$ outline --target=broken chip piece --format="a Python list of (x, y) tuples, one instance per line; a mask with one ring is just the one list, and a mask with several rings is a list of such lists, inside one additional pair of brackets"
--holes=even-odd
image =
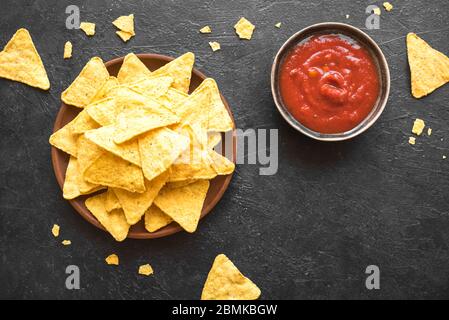
[(153, 274), (154, 273), (153, 269), (150, 264), (140, 265), (138, 272), (140, 275), (149, 276)]
[(212, 32), (211, 27), (209, 26), (205, 26), (199, 30), (200, 33), (207, 34)]
[(121, 16), (115, 20), (113, 22), (114, 27), (115, 26), (122, 31), (130, 34), (133, 35), (135, 34), (134, 27), (134, 14), (132, 14), (125, 16)]
[(69, 240), (63, 240), (61, 243), (65, 246), (67, 246), (71, 245), (71, 241)]
[(409, 137), (409, 142), (408, 140), (409, 144), (414, 145), (416, 144), (416, 138), (414, 137)]
[(425, 127), (425, 122), (421, 119), (416, 119), (414, 122), (412, 130), (412, 134), (413, 133), (419, 136), (420, 135), (421, 135)]
[(428, 128), (427, 132), (428, 136), (431, 136), (432, 134), (432, 129), (430, 128)]
[(54, 237), (58, 237), (60, 232), (60, 226), (56, 224), (54, 224), (52, 228), (52, 233)]
[(381, 11), (380, 8), (377, 7), (373, 9), (373, 13), (379, 16), (381, 15)]
[(63, 55), (64, 59), (70, 59), (72, 56), (72, 51), (73, 47), (71, 42), (69, 41), (67, 41), (64, 46), (64, 53)]
[(109, 255), (109, 256), (105, 258), (105, 262), (109, 265), (117, 265), (115, 266), (119, 265), (119, 258), (116, 254), (113, 254)]
[(211, 48), (214, 52), (220, 50), (221, 48), (221, 47), (220, 43), (216, 42), (209, 42), (209, 44)]
[(384, 2), (383, 5), (386, 11), (388, 11), (388, 12), (392, 10), (393, 9), (393, 5), (392, 4), (388, 2)]
[(275, 27), (279, 29), (280, 27), (281, 29), (282, 24), (283, 23), (279, 22), (275, 24)]
[(85, 22), (81, 22), (80, 25), (80, 29), (84, 31), (87, 36), (93, 36), (95, 33), (95, 27), (96, 27), (95, 23)]
[(252, 37), (255, 27), (251, 22), (246, 19), (247, 18), (242, 17), (237, 23), (234, 27), (240, 39), (245, 39), (250, 40)]

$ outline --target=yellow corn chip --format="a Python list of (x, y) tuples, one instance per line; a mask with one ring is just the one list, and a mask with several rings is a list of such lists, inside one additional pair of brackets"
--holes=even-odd
[(209, 155), (211, 159), (211, 163), (212, 167), (216, 172), (219, 175), (227, 175), (233, 173), (235, 169), (235, 164), (231, 161), (225, 157), (219, 154), (213, 150), (209, 150)]
[(85, 32), (86, 35), (89, 36), (93, 36), (95, 33), (95, 23), (85, 22), (81, 22), (80, 25), (80, 29)]
[(202, 292), (201, 300), (255, 300), (259, 298), (261, 294), (260, 290), (250, 279), (246, 278), (228, 258), (224, 254), (220, 254), (216, 258), (210, 271)]
[(64, 56), (63, 54), (64, 59), (70, 59), (72, 56), (73, 45), (72, 44), (70, 41), (67, 41), (64, 46)]
[(113, 189), (124, 211), (127, 222), (131, 225), (133, 225), (140, 221), (145, 212), (152, 204), (159, 192), (165, 184), (169, 176), (168, 172), (162, 174), (151, 181), (147, 180), (145, 182), (145, 186), (146, 190), (142, 193), (132, 193), (122, 189)]
[(144, 175), (146, 179), (151, 180), (158, 176), (169, 168), (184, 150), (188, 148), (190, 144), (190, 140), (186, 137), (177, 133), (174, 131), (167, 128), (161, 128), (150, 131), (138, 139), (139, 147)]
[(173, 189), (163, 188), (154, 201), (154, 202), (161, 210), (175, 221), (185, 230), (190, 233), (195, 232), (200, 218), (203, 205), (209, 186), (209, 181), (205, 180), (200, 180), (184, 187)]
[(113, 254), (109, 255), (109, 256), (105, 258), (105, 262), (109, 265), (114, 265), (118, 266), (119, 264), (119, 258), (116, 254)]
[(58, 237), (60, 233), (60, 226), (56, 224), (54, 224), (52, 228), (52, 233), (54, 237)]
[(139, 93), (148, 97), (155, 99), (159, 98), (161, 96), (166, 94), (173, 82), (173, 78), (165, 76), (159, 76), (155, 77), (152, 77), (145, 79), (139, 81), (135, 83), (129, 84), (129, 87)]
[[(69, 200), (73, 199), (83, 194), (87, 194), (92, 193), (100, 189), (98, 185), (88, 183), (83, 181), (82, 175), (80, 174), (77, 157), (70, 157), (69, 163), (66, 172), (65, 179), (63, 187), (63, 197)], [(83, 193), (80, 189), (81, 183), (85, 183)]]
[(121, 209), (122, 207), (115, 193), (112, 188), (108, 188), (106, 192), (105, 204), (105, 208), (107, 212), (110, 212), (114, 210)]
[(154, 232), (168, 225), (173, 222), (173, 219), (167, 215), (162, 211), (155, 205), (152, 205), (145, 213), (145, 226), (146, 230), (150, 232)]
[(57, 131), (52, 134), (49, 139), (49, 143), (53, 146), (75, 157), (77, 156), (77, 140), (79, 136), (78, 134), (73, 134), (71, 122), (66, 125)]
[(141, 275), (148, 276), (153, 274), (154, 272), (152, 268), (149, 264), (145, 264), (140, 266), (138, 272)]
[(222, 138), (222, 134), (219, 132), (208, 132), (208, 141), (207, 143), (209, 148), (212, 149), (214, 148), (221, 142)]
[(0, 77), (26, 84), (30, 86), (46, 90), (50, 89), (50, 83), (45, 68), (32, 40), (28, 30), (22, 28), (18, 30), (6, 45), (4, 49), (0, 53)]
[(190, 82), (193, 66), (195, 61), (195, 57), (192, 52), (188, 52), (165, 65), (153, 72), (153, 76), (160, 75), (166, 75), (172, 77), (174, 80), (172, 87), (182, 92), (187, 93), (189, 92)]
[(95, 129), (100, 127), (100, 125), (88, 114), (86, 110), (82, 110), (75, 118), (71, 123), (72, 133), (75, 134), (81, 134), (87, 131)]
[(108, 126), (114, 124), (116, 119), (117, 113), (116, 102), (115, 98), (106, 98), (92, 103), (85, 108), (87, 112), (91, 117), (93, 119), (102, 126)]
[(85, 132), (85, 137), (104, 149), (125, 160), (129, 161), (137, 166), (141, 166), (141, 162), (140, 158), (138, 142), (136, 140), (128, 141), (119, 145), (113, 141), (113, 137), (116, 130), (114, 126), (106, 126), (98, 129)]
[(449, 58), (442, 53), (434, 49), (414, 33), (409, 33), (407, 36), (407, 43), (408, 57), (411, 73), (411, 81), (412, 93), (415, 98), (420, 98), (429, 94), (441, 86), (449, 82)]
[(249, 21), (245, 18), (243, 16), (237, 23), (234, 27), (240, 39), (245, 39), (250, 40), (252, 37), (253, 32), (255, 28), (255, 26)]
[(172, 182), (168, 182), (166, 185), (167, 188), (178, 188), (186, 186), (195, 182), (199, 180), (192, 179), (188, 179), (190, 180), (176, 181)]
[(123, 31), (132, 35), (134, 35), (135, 34), (134, 29), (134, 14), (131, 14), (127, 16), (122, 16), (113, 21), (113, 25), (115, 26), (122, 31)]
[(211, 27), (209, 26), (205, 26), (199, 30), (199, 32), (204, 34), (211, 33), (212, 31)]
[(126, 189), (131, 192), (137, 192), (141, 193), (145, 191), (144, 178), (141, 168), (112, 154), (113, 153), (106, 152), (87, 168), (84, 173), (84, 178), (91, 183), (116, 188)]
[(105, 210), (105, 193), (88, 198), (85, 202), (86, 206), (96, 218), (110, 234), (114, 237), (116, 241), (121, 241), (125, 240), (129, 231), (130, 225), (126, 221), (125, 215), (121, 209), (115, 210), (109, 213)]
[(151, 74), (150, 70), (144, 64), (134, 53), (130, 53), (125, 57), (122, 65), (118, 73), (117, 78), (121, 84), (132, 83), (145, 78), (149, 77)]
[(173, 107), (173, 111), (180, 117), (183, 123), (188, 124), (193, 127), (200, 128), (206, 128), (208, 124), (208, 115), (210, 108), (211, 104), (211, 91), (209, 90), (209, 86), (203, 86), (201, 90), (195, 90), (189, 97)]
[(96, 93), (92, 99), (91, 98), (90, 104), (105, 99), (109, 91), (114, 87), (115, 87), (119, 85), (119, 83), (116, 77), (112, 76), (111, 75), (105, 83), (104, 81), (104, 83)]
[(221, 46), (219, 42), (209, 42), (210, 48), (211, 46), (212, 51), (215, 51), (213, 52), (220, 50), (221, 48)]
[(160, 102), (167, 108), (171, 110), (172, 112), (176, 113), (174, 107), (178, 104), (182, 103), (183, 101), (189, 97), (189, 95), (173, 88), (169, 88), (167, 92), (163, 95), (156, 99)]
[(77, 150), (78, 148), (77, 157), (80, 174), (81, 173), (83, 176), (86, 169), (102, 155), (106, 152), (106, 151), (86, 138), (84, 134), (79, 136), (77, 143)]
[(67, 104), (82, 108), (89, 104), (92, 99), (103, 85), (109, 78), (109, 74), (101, 58), (95, 57), (89, 61), (75, 80), (61, 95), (63, 101)]
[(125, 42), (130, 41), (128, 40), (134, 36), (134, 35), (130, 33), (123, 31), (116, 31), (116, 34)]

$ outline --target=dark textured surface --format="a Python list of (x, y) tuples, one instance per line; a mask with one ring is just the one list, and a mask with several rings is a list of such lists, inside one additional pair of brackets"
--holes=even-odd
[[(443, 53), (449, 53), (449, 6), (447, 1), (391, 1), (395, 7), (391, 13), (382, 12), (380, 30), (367, 31), (381, 46), (389, 61), (392, 77), (392, 92), (385, 113), (370, 130), (353, 141), (332, 144), (320, 143), (307, 139), (289, 127), (274, 108), (269, 87), (269, 73), (275, 52), (291, 34), (310, 24), (325, 21), (347, 22), (363, 29), (367, 2), (380, 5), (382, 1), (276, 1), (86, 1), (81, 7), (82, 20), (97, 22), (97, 35), (88, 39), (81, 31), (65, 29), (65, 6), (78, 1), (1, 1), (0, 46), (4, 46), (18, 27), (29, 28), (47, 69), (52, 85), (49, 94), (0, 78), (0, 298), (78, 298), (197, 299), (215, 255), (224, 252), (262, 289), (264, 299), (369, 298), (449, 298), (449, 160), (443, 160), (443, 155), (449, 156), (449, 85), (420, 100), (411, 98), (405, 43), (406, 33), (414, 31)], [(259, 176), (257, 165), (240, 165), (226, 194), (212, 214), (202, 221), (196, 234), (181, 233), (161, 240), (114, 242), (110, 236), (85, 222), (63, 199), (52, 170), (48, 140), (60, 103), (60, 95), (92, 55), (98, 55), (107, 60), (132, 52), (153, 52), (176, 56), (189, 50), (196, 52), (198, 68), (216, 79), (233, 109), (238, 128), (279, 128), (279, 172), (273, 176)], [(114, 33), (115, 29), (111, 23), (118, 15), (136, 14), (136, 36), (125, 45)], [(258, 27), (251, 41), (240, 41), (234, 34), (233, 25), (243, 15)], [(407, 143), (415, 117), (423, 118), (433, 129), (433, 136), (418, 137), (416, 147)], [(364, 286), (366, 265), (377, 264), (381, 270), (381, 291), (367, 291)], [(65, 290), (65, 267), (70, 264), (79, 265), (81, 272), (81, 291)], [(156, 271), (154, 277), (144, 278), (137, 275), (138, 265), (150, 262)], [(121, 257), (121, 266), (107, 267), (102, 259), (113, 251)], [(65, 40), (73, 41), (74, 57), (66, 62), (61, 58)], [(49, 231), (54, 222), (61, 225), (61, 237), (55, 240)], [(210, 35), (200, 35), (197, 30), (208, 23), (215, 31)], [(221, 41), (222, 51), (212, 53), (208, 41)], [(62, 247), (61, 239), (72, 239), (72, 246)], [(279, 20), (284, 24), (280, 30), (273, 27)]]

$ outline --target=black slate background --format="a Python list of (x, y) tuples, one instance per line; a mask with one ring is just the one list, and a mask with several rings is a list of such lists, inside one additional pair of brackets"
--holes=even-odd
[[(226, 253), (243, 272), (261, 287), (263, 299), (380, 298), (449, 298), (449, 160), (443, 160), (443, 155), (449, 156), (449, 85), (422, 99), (411, 98), (405, 42), (407, 32), (416, 32), (438, 50), (449, 54), (449, 5), (447, 1), (391, 1), (395, 7), (389, 14), (382, 9), (380, 30), (366, 30), (382, 47), (390, 65), (392, 80), (392, 92), (385, 112), (376, 124), (362, 136), (345, 143), (320, 143), (306, 138), (289, 127), (275, 109), (269, 87), (269, 74), (273, 57), (280, 46), (291, 34), (311, 24), (324, 21), (347, 22), (365, 30), (366, 4), (381, 5), (382, 1), (335, 0), (331, 1), (180, 1), (111, 1), (1, 0), (0, 47), (4, 46), (19, 27), (29, 28), (53, 84), (49, 93), (0, 78), (0, 298), (137, 299), (198, 299), (213, 258), (219, 253)], [(198, 232), (192, 235), (182, 233), (163, 239), (146, 241), (130, 240), (120, 244), (82, 219), (62, 197), (52, 170), (48, 140), (60, 103), (60, 95), (92, 56), (98, 55), (107, 60), (133, 52), (152, 52), (175, 56), (190, 50), (197, 54), (197, 68), (216, 79), (232, 108), (239, 128), (279, 128), (279, 172), (273, 176), (259, 176), (258, 165), (240, 165), (226, 194), (213, 213), (201, 222)], [(97, 22), (97, 35), (88, 39), (81, 31), (65, 29), (65, 7), (70, 4), (80, 4), (81, 20)], [(125, 45), (116, 35), (112, 22), (116, 17), (135, 12), (137, 36)], [(258, 27), (251, 41), (241, 41), (234, 34), (233, 25), (243, 15)], [(416, 147), (407, 143), (415, 117), (421, 117), (433, 129), (434, 135), (418, 137)], [(372, 263), (381, 268), (381, 291), (365, 290), (365, 268)], [(78, 265), (81, 271), (81, 291), (65, 290), (65, 267), (71, 264)], [(154, 266), (155, 276), (146, 278), (137, 275), (138, 265), (148, 262)], [(121, 257), (121, 265), (117, 268), (106, 266), (103, 259), (113, 251)], [(73, 59), (62, 60), (63, 44), (70, 39), (75, 47)], [(54, 222), (61, 225), (61, 237), (55, 240), (49, 231)], [(207, 24), (213, 26), (213, 35), (200, 35), (198, 29)], [(213, 54), (207, 41), (220, 41), (222, 50)], [(61, 239), (72, 239), (72, 246), (62, 247)], [(283, 23), (281, 30), (273, 26), (279, 21)]]

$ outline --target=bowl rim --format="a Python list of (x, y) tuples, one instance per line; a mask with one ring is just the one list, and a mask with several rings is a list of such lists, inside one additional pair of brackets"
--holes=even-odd
[[(177, 224), (172, 223), (152, 233), (146, 231), (129, 233), (126, 239), (155, 239), (169, 236), (184, 230)], [(229, 186), (234, 173), (228, 175), (220, 176), (224, 179), (217, 193), (208, 204), (204, 203), (201, 213), (200, 220), (210, 213), (220, 200)], [(51, 146), (51, 154), (53, 170), (60, 189), (62, 190), (65, 179), (65, 172), (62, 168), (63, 165), (59, 158), (60, 153), (67, 157), (71, 157), (53, 146)], [(94, 226), (106, 232), (106, 230), (87, 208), (83, 207), (76, 199), (67, 200), (70, 204), (80, 216)], [(232, 135), (232, 146), (233, 152), (231, 160), (236, 164), (236, 126), (234, 117), (231, 109), (227, 101), (220, 91), (221, 98), (229, 114), (233, 124)], [(64, 109), (72, 107), (61, 101), (61, 105), (59, 109), (53, 127), (52, 134), (62, 127)], [(135, 55), (142, 59), (156, 59), (169, 62), (175, 59), (169, 56), (152, 53), (141, 53)], [(108, 60), (105, 64), (106, 68), (110, 67), (117, 64), (122, 63), (125, 57), (124, 56)], [(197, 69), (193, 67), (192, 73), (202, 80), (208, 77)], [(86, 196), (96, 195), (95, 193)], [(222, 148), (225, 148), (224, 143)], [(103, 190), (97, 192), (103, 192)]]
[[(282, 116), (293, 128), (307, 136), (316, 140), (329, 142), (346, 140), (351, 139), (361, 134), (370, 128), (378, 119), (383, 112), (389, 99), (391, 80), (389, 66), (384, 54), (378, 44), (366, 33), (360, 29), (349, 24), (338, 22), (323, 22), (308, 26), (295, 33), (286, 40), (277, 52), (272, 65), (271, 74), (271, 91), (276, 107)], [(311, 130), (296, 120), (284, 106), (280, 98), (280, 94), (278, 91), (278, 68), (286, 52), (288, 52), (291, 46), (298, 43), (298, 38), (309, 32), (314, 33), (323, 32), (320, 30), (326, 28), (331, 29), (345, 29), (349, 35), (356, 35), (360, 38), (364, 39), (372, 51), (378, 53), (373, 59), (377, 60), (381, 72), (385, 73), (385, 86), (381, 86), (379, 96), (383, 98), (378, 102), (378, 107), (373, 109), (362, 122), (352, 129), (346, 132), (331, 134), (325, 134)], [(378, 76), (382, 78), (382, 73)], [(369, 121), (365, 121), (370, 117)]]

